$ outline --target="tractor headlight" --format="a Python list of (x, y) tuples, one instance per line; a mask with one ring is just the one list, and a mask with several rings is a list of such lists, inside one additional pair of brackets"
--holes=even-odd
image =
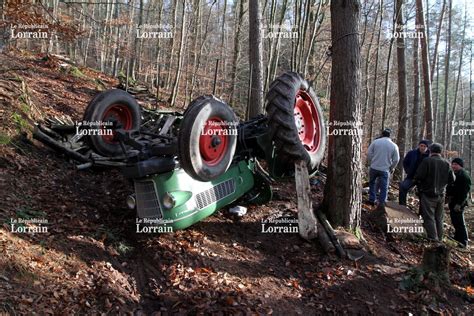
[(176, 202), (176, 200), (169, 192), (165, 193), (163, 199), (162, 198), (163, 206), (163, 207), (167, 209), (171, 209), (175, 206)]
[(133, 210), (134, 208), (135, 210), (136, 204), (136, 200), (134, 195), (129, 195), (126, 199), (126, 203), (128, 208)]

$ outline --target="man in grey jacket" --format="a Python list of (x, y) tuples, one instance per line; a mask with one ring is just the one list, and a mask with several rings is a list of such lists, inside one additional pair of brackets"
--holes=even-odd
[(371, 143), (368, 149), (367, 160), (370, 165), (369, 176), (369, 202), (371, 205), (375, 205), (376, 196), (378, 192), (378, 201), (380, 205), (386, 202), (390, 178), (390, 175), (400, 160), (398, 147), (390, 138), (391, 130), (387, 128), (382, 131), (382, 136)]

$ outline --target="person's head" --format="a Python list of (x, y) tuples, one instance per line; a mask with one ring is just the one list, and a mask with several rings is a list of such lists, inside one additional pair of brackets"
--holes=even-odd
[(429, 142), (428, 140), (421, 140), (418, 145), (418, 150), (423, 154), (428, 150)]
[(382, 137), (390, 137), (391, 135), (391, 129), (389, 128), (385, 128), (382, 132)]
[(443, 146), (441, 144), (437, 143), (433, 143), (429, 148), (430, 149), (430, 153), (433, 154), (441, 154), (443, 149)]
[(462, 159), (458, 157), (459, 158), (454, 158), (452, 161), (452, 168), (454, 171), (458, 171), (462, 169), (464, 167), (464, 163)]

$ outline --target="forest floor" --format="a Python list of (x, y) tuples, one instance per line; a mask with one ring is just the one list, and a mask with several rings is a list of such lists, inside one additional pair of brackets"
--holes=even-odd
[[(79, 121), (87, 104), (98, 89), (114, 87), (116, 80), (89, 69), (61, 70), (60, 60), (19, 52), (12, 55), (0, 54), (0, 314), (113, 314), (131, 312), (138, 315), (204, 314), (333, 314), (390, 315), (409, 314), (470, 314), (474, 308), (471, 252), (453, 250), (450, 265), (450, 284), (430, 289), (421, 279), (416, 288), (402, 289), (406, 276), (420, 263), (424, 245), (423, 239), (404, 234), (388, 240), (366, 220), (372, 210), (364, 205), (362, 216), (362, 231), (367, 243), (365, 256), (358, 261), (342, 260), (334, 255), (325, 255), (319, 243), (305, 241), (296, 234), (262, 234), (261, 221), (277, 214), (297, 216), (294, 182), (287, 181), (274, 185), (275, 199), (264, 206), (250, 206), (247, 214), (239, 220), (229, 216), (227, 207), (187, 229), (170, 234), (135, 234), (135, 213), (126, 208), (125, 197), (132, 192), (132, 187), (117, 170), (75, 171), (71, 164), (38, 142), (31, 139), (31, 124), (49, 115), (68, 115)], [(11, 232), (10, 220), (29, 217), (47, 219), (48, 232), (32, 234)], [(322, 199), (322, 183), (312, 185), (313, 199), (316, 203)], [(474, 219), (470, 216), (470, 233), (473, 237)]]

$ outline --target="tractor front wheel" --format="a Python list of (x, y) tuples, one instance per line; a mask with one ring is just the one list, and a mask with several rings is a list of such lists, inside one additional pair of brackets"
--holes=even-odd
[(196, 99), (189, 105), (181, 123), (178, 139), (178, 150), (180, 165), (186, 172), (194, 178), (200, 181), (210, 181), (223, 174), (229, 167), (231, 163), (235, 152), (237, 140), (237, 126), (238, 121), (233, 111), (227, 104), (213, 96), (203, 96)]

